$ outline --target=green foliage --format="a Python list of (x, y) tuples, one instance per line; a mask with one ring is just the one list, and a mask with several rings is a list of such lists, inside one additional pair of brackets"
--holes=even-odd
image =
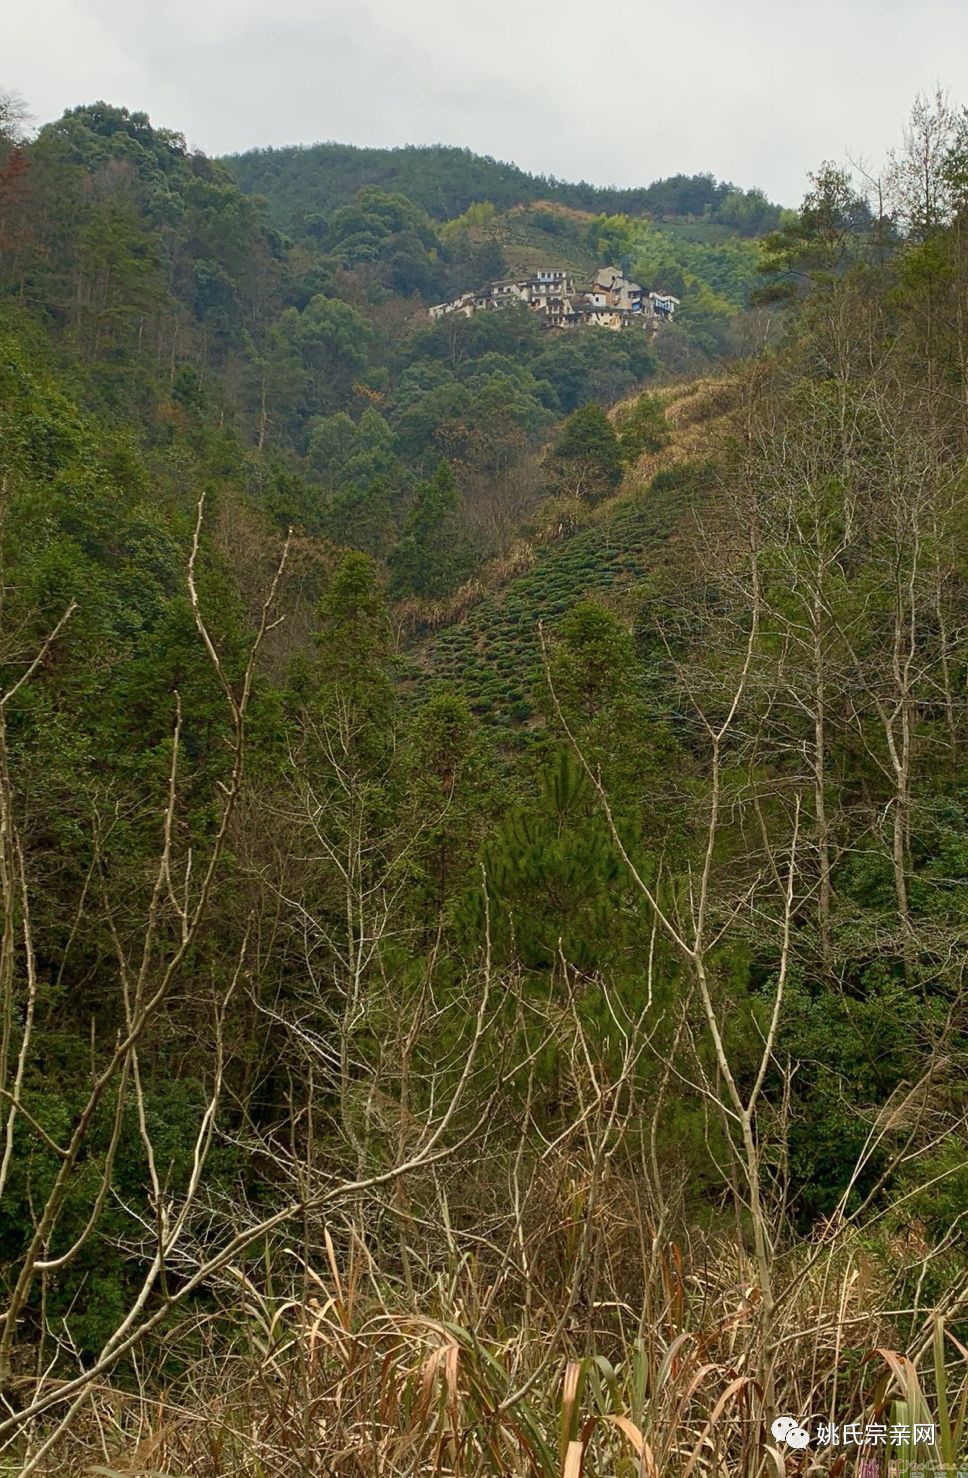
[(385, 559), (393, 546), (395, 538), (395, 525), (390, 485), (384, 477), (378, 477), (362, 488), (353, 483), (343, 486), (331, 498), (320, 514), (320, 526), (325, 535), (339, 545), (360, 550), (379, 559)]
[(431, 643), (430, 656), (433, 673), (465, 694), (474, 712), (524, 744), (535, 735), (528, 726), (536, 710), (545, 710), (547, 699), (536, 626), (539, 621), (550, 628), (558, 625), (585, 595), (619, 591), (643, 577), (661, 556), (661, 551), (681, 518), (687, 517), (702, 489), (702, 480), (695, 468), (686, 466), (675, 475), (659, 474), (647, 490), (602, 506), (606, 515), (593, 525), (541, 548), (534, 568), (516, 579), (499, 595), (493, 595), (472, 609), (462, 623), (442, 631)]
[(616, 415), (615, 420), (623, 457), (626, 463), (631, 463), (646, 453), (656, 453), (669, 443), (671, 435), (665, 416), (661, 400), (653, 395), (644, 392), (630, 404), (621, 408)]
[(429, 597), (441, 596), (452, 590), (466, 573), (468, 556), (461, 549), (457, 533), (456, 515), (460, 505), (459, 489), (452, 469), (448, 463), (441, 462), (431, 478), (417, 487), (401, 540), (390, 559), (391, 587), (395, 594), (411, 593)]
[[(152, 126), (145, 115), (101, 104), (73, 110), (42, 130), (30, 148), (29, 186), (20, 202), (4, 267), (31, 300), (50, 303), (90, 360), (124, 359), (144, 348), (146, 326), (155, 354), (173, 326), (164, 306), (171, 298), (209, 328), (208, 352), (217, 358), (241, 349), (247, 325), (252, 325), (285, 282), (280, 240), (266, 225), (261, 206), (242, 195), (223, 166), (188, 152), (182, 135)], [(26, 249), (40, 230), (55, 250), (29, 253)]]
[(591, 400), (608, 405), (621, 398), (654, 373), (657, 367), (656, 354), (644, 335), (635, 332), (611, 333), (587, 327), (571, 333), (558, 335), (553, 341), (545, 345), (535, 361), (534, 373), (553, 387), (560, 412), (568, 414)]
[[(443, 1181), (412, 1172), (358, 1200), (395, 1290), (415, 1281), (408, 1239), (426, 1236), (439, 1189), (450, 1221), (425, 1266), (469, 1234), (487, 1272), (508, 1197), (539, 1164), (566, 1184), (561, 1203), (540, 1201), (541, 1236), (566, 1249), (531, 1260), (560, 1310), (563, 1269), (583, 1234), (602, 1124), (608, 1229), (721, 1230), (738, 1161), (708, 1097), (722, 1084), (690, 948), (674, 947), (620, 853), (687, 934), (708, 896), (706, 986), (741, 1097), (762, 1087), (754, 1131), (767, 1196), (791, 1195), (775, 1231), (785, 1256), (829, 1217), (870, 1207), (878, 1256), (910, 1231), (944, 1249), (921, 1279), (921, 1251), (902, 1275), (918, 1294), (963, 1280), (963, 959), (968, 871), (964, 690), (968, 542), (961, 499), (965, 450), (962, 222), (902, 243), (879, 236), (837, 172), (821, 171), (801, 215), (783, 224), (762, 197), (694, 176), (627, 193), (536, 180), (458, 151), (278, 151), (232, 165), (250, 183), (275, 171), (275, 209), (301, 199), (297, 246), (281, 238), (230, 174), (139, 114), (100, 104), (74, 111), (26, 144), (0, 105), (3, 223), (0, 325), (0, 687), (29, 675), (0, 715), (1, 840), (6, 1062), (31, 1037), (0, 1220), (0, 1280), (5, 1300), (90, 1089), (129, 1028), (132, 992), (153, 990), (185, 941), (185, 910), (204, 897), (207, 909), (161, 1010), (91, 1116), (47, 1254), (78, 1253), (33, 1282), (17, 1328), (17, 1368), (92, 1359), (121, 1319), (151, 1259), (154, 1214), (178, 1214), (218, 1074), (222, 1086), (205, 1188), (169, 1278), (222, 1242), (235, 1217), (278, 1204), (306, 1174), (325, 1189), (382, 1172), (437, 1123), (441, 1155), (471, 1142), (486, 1104), (487, 1152)], [(527, 310), (427, 321), (424, 298), (466, 271), (535, 243), (615, 259), (683, 298), (678, 327), (646, 334), (546, 333)], [(811, 285), (787, 342), (751, 373), (740, 424), (734, 383), (675, 403), (642, 389), (670, 344), (719, 355), (748, 296), (755, 233), (772, 223), (771, 275)], [(624, 1350), (627, 1288), (612, 1300), (589, 1278), (570, 1307), (579, 1338), (586, 1307)], [(756, 1075), (783, 964), (782, 896), (788, 866), (795, 882), (786, 991), (761, 1085)], [(286, 524), (297, 525), (257, 663), (245, 668)], [(481, 567), (506, 494), (508, 536), (523, 536), (497, 587)], [(440, 1118), (467, 1061), (489, 967), (482, 1054), (452, 1121)], [(233, 735), (243, 691), (250, 697), (243, 782), (233, 791)], [(677, 443), (649, 487), (635, 485), (636, 461), (669, 445)], [(246, 1297), (255, 1305), (270, 1280), (248, 1248)], [(687, 461), (691, 439), (715, 415), (708, 461)], [(560, 498), (533, 515), (543, 447), (546, 478)], [(831, 870), (826, 941), (820, 923), (821, 857)], [(625, 1065), (629, 1025), (643, 1015), (642, 1051)], [(636, 1116), (660, 1104), (649, 1145)], [(198, 1289), (207, 1327), (218, 1284)], [(738, 718), (717, 738), (739, 680)], [(641, 1245), (628, 1283), (640, 1297)]]
[(779, 300), (794, 295), (816, 276), (839, 272), (849, 261), (861, 258), (873, 235), (873, 224), (869, 207), (857, 194), (846, 171), (827, 161), (811, 178), (811, 186), (798, 213), (765, 239), (760, 269), (769, 282), (757, 294), (759, 301)]
[[(795, 987), (785, 1017), (782, 1052), (800, 1063), (804, 1079), (797, 1096), (797, 1114), (790, 1133), (790, 1174), (796, 1190), (795, 1209), (801, 1227), (808, 1228), (820, 1216), (831, 1214), (848, 1184), (868, 1142), (870, 1113), (904, 1081), (909, 1080), (917, 1056), (920, 1010), (902, 984), (874, 968), (866, 974), (859, 997)], [(887, 1145), (866, 1158), (861, 1175), (852, 1183), (848, 1209), (852, 1209), (884, 1173)]]
[(257, 149), (225, 160), (246, 191), (268, 197), (279, 225), (289, 227), (313, 212), (329, 212), (346, 203), (364, 186), (399, 193), (438, 220), (451, 220), (484, 204), (503, 210), (518, 204), (548, 200), (585, 211), (719, 220), (755, 235), (773, 226), (779, 213), (758, 190), (742, 191), (725, 182), (717, 183), (711, 175), (675, 176), (638, 189), (599, 188), (586, 183), (570, 184), (544, 176), (529, 175), (515, 166), (467, 150), (437, 145), (376, 149), (329, 143), (309, 146)]
[[(502, 469), (535, 445), (552, 420), (553, 389), (546, 381), (537, 379), (523, 355), (514, 353), (514, 346), (498, 339), (502, 352), (490, 347), (492, 336), (478, 335), (456, 370), (438, 361), (436, 343), (430, 344), (434, 357), (419, 358), (402, 372), (388, 407), (400, 457), (422, 471), (435, 456), (490, 474)], [(512, 318), (519, 316), (510, 312), (489, 317)]]
[(442, 916), (457, 923), (469, 879), (476, 880), (481, 846), (493, 828), (494, 816), (502, 807), (495, 771), (476, 721), (465, 699), (452, 689), (435, 687), (417, 710), (408, 729), (405, 762), (405, 786), (421, 825), (409, 860), (413, 884), (423, 898), (428, 937)]
[(625, 215), (600, 215), (588, 227), (589, 243), (597, 258), (622, 263), (630, 259), (635, 248), (637, 228), (642, 224)]
[(365, 486), (378, 477), (390, 477), (395, 473), (396, 461), (393, 433), (385, 419), (373, 407), (367, 407), (356, 423), (342, 410), (330, 416), (314, 419), (309, 426), (308, 464), (325, 489), (335, 491), (349, 486)]
[(315, 295), (301, 312), (294, 307), (285, 309), (272, 331), (267, 348), (270, 384), (273, 388), (273, 399), (289, 420), (294, 432), (305, 423), (311, 412), (336, 407), (347, 398), (355, 380), (367, 364), (367, 346), (373, 334), (365, 318), (353, 307), (339, 300)]
[(496, 900), (501, 903), (502, 935), (506, 935), (506, 946), (531, 970), (552, 974), (561, 955), (582, 969), (600, 969), (621, 947), (620, 913), (625, 885), (621, 865), (594, 800), (589, 780), (570, 751), (560, 751), (541, 774), (536, 801), (511, 813), (485, 852), (485, 870)]
[(380, 264), (382, 281), (394, 291), (408, 296), (414, 292), (433, 297), (440, 282), (439, 262), (440, 240), (428, 216), (402, 195), (385, 193), (373, 186), (359, 191), (352, 201), (334, 211), (325, 226), (322, 236), (323, 245), (343, 267), (356, 267), (366, 264)]
[(550, 474), (552, 482), (557, 489), (591, 502), (598, 501), (616, 487), (621, 478), (623, 461), (622, 448), (615, 430), (601, 406), (591, 402), (572, 414), (566, 422), (552, 454)]
[(352, 698), (359, 694), (369, 696), (379, 688), (387, 695), (386, 676), (391, 646), (389, 614), (374, 562), (363, 553), (348, 553), (343, 556), (332, 575), (318, 608), (318, 624), (315, 636), (317, 651), (317, 675), (325, 686), (337, 687)]

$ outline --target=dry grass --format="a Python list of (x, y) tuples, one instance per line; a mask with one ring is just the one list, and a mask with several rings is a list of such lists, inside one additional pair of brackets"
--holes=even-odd
[[(707, 456), (725, 433), (735, 406), (736, 388), (726, 379), (703, 378), (667, 388), (661, 394), (663, 408), (672, 433), (669, 443), (658, 452), (644, 454), (627, 471), (615, 496), (593, 505), (574, 498), (548, 498), (529, 516), (530, 539), (517, 539), (449, 597), (433, 600), (415, 596), (399, 602), (395, 610), (403, 632), (409, 636), (433, 632), (464, 619), (470, 610), (532, 568), (542, 545), (554, 543), (610, 516), (617, 502), (640, 491), (657, 473), (695, 458)], [(616, 404), (608, 413), (612, 419), (638, 398), (638, 394)]]
[[(488, 1272), (466, 1251), (407, 1308), (381, 1276), (359, 1234), (343, 1235), (340, 1255), (327, 1231), (320, 1234), (318, 1267), (280, 1248), (276, 1263), (297, 1270), (286, 1297), (272, 1297), (239, 1274), (235, 1299), (223, 1288), (218, 1312), (176, 1334), (154, 1359), (95, 1395), (69, 1443), (39, 1472), (71, 1478), (374, 1478), (432, 1475), (451, 1478), (780, 1478), (787, 1472), (843, 1472), (844, 1454), (794, 1454), (773, 1444), (756, 1374), (757, 1292), (744, 1254), (725, 1240), (653, 1246), (649, 1227), (640, 1227), (639, 1302), (630, 1303), (627, 1266), (619, 1288), (602, 1284), (598, 1300), (561, 1324), (559, 1315), (574, 1291), (545, 1278), (542, 1301), (527, 1311), (492, 1300)], [(801, 1418), (936, 1421), (940, 1434), (931, 1473), (955, 1464), (963, 1450), (968, 1396), (968, 1352), (937, 1317), (927, 1322), (919, 1346), (903, 1357), (891, 1344), (899, 1323), (879, 1310), (891, 1290), (874, 1282), (867, 1249), (859, 1242), (839, 1241), (820, 1259), (815, 1244), (791, 1251), (788, 1273), (796, 1294), (783, 1307), (772, 1335), (776, 1354), (776, 1409)], [(620, 1241), (628, 1208), (606, 1208)], [(185, 1363), (178, 1377), (165, 1376), (179, 1358)]]

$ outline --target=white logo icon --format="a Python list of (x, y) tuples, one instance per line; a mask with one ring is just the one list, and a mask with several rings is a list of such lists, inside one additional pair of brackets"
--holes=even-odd
[(772, 1422), (771, 1431), (775, 1440), (796, 1449), (806, 1448), (810, 1440), (809, 1431), (799, 1425), (796, 1419), (790, 1416), (779, 1416)]

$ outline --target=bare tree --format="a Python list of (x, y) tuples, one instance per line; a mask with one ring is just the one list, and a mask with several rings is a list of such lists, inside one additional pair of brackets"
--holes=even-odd
[[(225, 1085), (225, 1014), (248, 980), (252, 943), (246, 929), (226, 988), (214, 1001), (208, 1099), (199, 1118), (187, 1182), (176, 1196), (157, 1151), (143, 1085), (139, 1048), (182, 977), (211, 910), (244, 781), (247, 721), (261, 648), (276, 619), (273, 613), (286, 562), (287, 546), (272, 578), (239, 679), (232, 680), (204, 615), (197, 575), (203, 513), (200, 501), (188, 571), (188, 589), (199, 637), (221, 690), (231, 726), (229, 771), (208, 856), (201, 865), (177, 846), (181, 705), (176, 694), (169, 777), (153, 884), (135, 954), (115, 924), (111, 903), (105, 909), (115, 946), (120, 1020), (117, 1042), (93, 1077), (85, 1100), (64, 1139), (57, 1141), (28, 1113), (23, 1094), (37, 986), (30, 908), (30, 880), (15, 820), (18, 799), (6, 765), (2, 723), (10, 701), (37, 672), (74, 613), (70, 605), (22, 673), (0, 698), (0, 898), (4, 909), (0, 962), (3, 1014), (0, 1060), (5, 1119), (0, 1176), (9, 1173), (14, 1133), (21, 1122), (57, 1157), (57, 1170), (43, 1204), (38, 1207), (0, 1319), (0, 1382), (7, 1414), (0, 1416), (0, 1445), (17, 1444), (24, 1475), (34, 1471), (64, 1436), (101, 1379), (254, 1243), (308, 1212), (349, 1204), (459, 1151), (458, 1113), (474, 1081), (492, 1006), (492, 971), (487, 954), (476, 972), (469, 1032), (441, 1094), (432, 1092), (422, 1113), (409, 1115), (390, 1156), (355, 1177), (303, 1153), (287, 1154), (273, 1137), (258, 1148), (277, 1162), (279, 1188), (273, 1206), (221, 1218), (222, 1232), (213, 1236), (213, 1211), (207, 1200), (207, 1163), (216, 1137)], [(142, 1273), (126, 1310), (93, 1361), (64, 1376), (69, 1349), (62, 1341), (57, 1378), (46, 1367), (27, 1375), (17, 1355), (22, 1320), (38, 1286), (70, 1266), (99, 1231), (111, 1188), (125, 1105), (133, 1107), (147, 1167), (146, 1204), (131, 1209)], [(371, 900), (379, 915), (381, 888), (363, 893), (352, 838), (347, 878), (349, 1021), (361, 1007), (360, 988), (370, 954)], [(52, 1250), (68, 1197), (76, 1188), (93, 1127), (107, 1115), (108, 1137), (81, 1231), (64, 1250)], [(304, 1030), (300, 1039), (313, 1059), (329, 1069), (334, 1050)], [(344, 1059), (343, 1082), (348, 1092), (349, 1062)]]
[(938, 89), (932, 97), (918, 93), (904, 134), (902, 150), (891, 152), (886, 182), (888, 197), (899, 218), (910, 233), (921, 240), (949, 221), (953, 202), (950, 180), (945, 167), (958, 131), (958, 114), (945, 91)]

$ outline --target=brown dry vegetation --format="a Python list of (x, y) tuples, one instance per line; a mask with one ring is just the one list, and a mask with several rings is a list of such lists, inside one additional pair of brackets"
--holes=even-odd
[[(539, 549), (608, 518), (619, 501), (641, 491), (658, 472), (714, 453), (730, 430), (730, 414), (735, 406), (735, 390), (726, 378), (700, 378), (661, 391), (659, 399), (672, 433), (668, 444), (656, 453), (645, 453), (628, 468), (615, 495), (593, 505), (577, 499), (548, 498), (528, 516), (529, 537), (513, 539), (502, 553), (486, 563), (481, 571), (446, 598), (431, 600), (414, 596), (398, 602), (396, 609), (404, 637), (434, 631), (461, 621), (470, 609), (486, 598), (496, 594), (534, 564)], [(633, 396), (619, 402), (608, 412), (612, 422), (638, 398)]]

